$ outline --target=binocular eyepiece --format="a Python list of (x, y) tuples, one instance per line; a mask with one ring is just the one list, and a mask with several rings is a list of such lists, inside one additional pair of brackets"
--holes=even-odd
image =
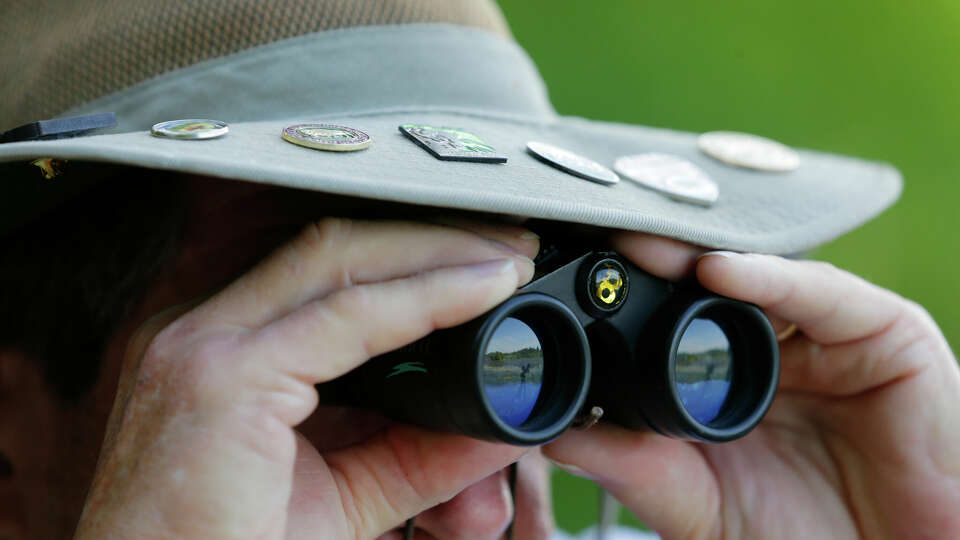
[(542, 270), (518, 293), (486, 314), (458, 327), (441, 330), (408, 346), (373, 359), (339, 379), (317, 386), (321, 403), (375, 409), (393, 419), (430, 428), (519, 445), (540, 445), (557, 437), (587, 410), (602, 407), (603, 419), (631, 429), (650, 429), (674, 438), (718, 442), (739, 438), (756, 426), (772, 403), (779, 376), (779, 348), (773, 328), (759, 307), (712, 294), (698, 287), (681, 287), (646, 273), (613, 252), (592, 252)]

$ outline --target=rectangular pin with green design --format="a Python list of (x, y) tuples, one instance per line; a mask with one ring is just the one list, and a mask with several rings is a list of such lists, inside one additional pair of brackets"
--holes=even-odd
[(441, 160), (479, 162), (486, 163), (507, 163), (507, 157), (497, 153), (493, 147), (487, 144), (479, 137), (472, 133), (461, 129), (413, 124), (404, 124), (399, 126), (399, 130), (414, 142), (432, 154), (436, 158)]

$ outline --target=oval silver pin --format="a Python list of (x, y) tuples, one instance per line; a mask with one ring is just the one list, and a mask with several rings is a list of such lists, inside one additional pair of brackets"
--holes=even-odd
[(614, 168), (621, 175), (643, 186), (661, 193), (673, 199), (705, 206), (711, 206), (719, 199), (719, 187), (707, 174), (691, 162), (674, 155), (655, 153), (645, 153), (620, 157), (615, 161)]
[(745, 133), (725, 131), (715, 131), (702, 134), (698, 139), (698, 146), (705, 154), (727, 164), (750, 169), (773, 172), (784, 172), (791, 171), (799, 167), (800, 163), (799, 154), (794, 150), (776, 141), (760, 136)]
[(592, 160), (561, 148), (545, 143), (533, 141), (527, 143), (527, 149), (535, 157), (565, 172), (600, 184), (611, 185), (619, 182), (619, 177), (610, 169)]

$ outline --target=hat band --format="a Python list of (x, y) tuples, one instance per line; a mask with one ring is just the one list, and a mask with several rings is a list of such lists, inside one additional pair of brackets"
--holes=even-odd
[(321, 32), (284, 40), (173, 71), (67, 111), (64, 116), (110, 111), (116, 112), (119, 125), (113, 132), (143, 131), (155, 123), (176, 118), (211, 118), (231, 122), (295, 118), (309, 120), (329, 114), (403, 108), (471, 111), (549, 120), (555, 117), (544, 84), (530, 58), (516, 43), (480, 29), (446, 24), (409, 24), (363, 27)]

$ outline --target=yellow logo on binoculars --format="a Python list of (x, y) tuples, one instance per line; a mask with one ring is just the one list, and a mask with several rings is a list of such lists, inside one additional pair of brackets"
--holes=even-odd
[(620, 296), (620, 291), (623, 286), (622, 276), (618, 270), (611, 268), (606, 268), (598, 271), (594, 282), (596, 283), (595, 294), (597, 299), (605, 304), (612, 305), (618, 303)]

